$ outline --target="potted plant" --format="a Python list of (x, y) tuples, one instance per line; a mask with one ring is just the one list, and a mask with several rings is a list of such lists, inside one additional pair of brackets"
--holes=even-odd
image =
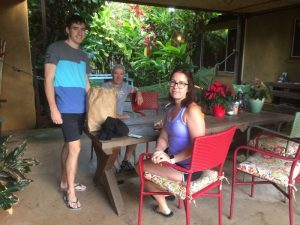
[(228, 87), (228, 86), (217, 80), (208, 87), (208, 88), (203, 90), (203, 99), (208, 109), (211, 109), (214, 115), (221, 118), (224, 117), (226, 109), (227, 109), (232, 100), (234, 93), (233, 89)]
[(249, 88), (246, 94), (248, 96), (249, 110), (252, 112), (257, 113), (261, 111), (265, 100), (266, 99), (272, 100), (272, 93), (268, 86), (264, 84), (261, 80), (256, 78), (254, 83), (250, 84), (249, 83)]

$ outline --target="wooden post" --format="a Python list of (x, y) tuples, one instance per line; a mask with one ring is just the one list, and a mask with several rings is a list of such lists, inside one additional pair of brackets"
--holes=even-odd
[(0, 94), (1, 96), (2, 82), (2, 73), (4, 61), (5, 51), (6, 45), (6, 41), (1, 39), (0, 40)]
[(47, 32), (46, 17), (46, 13), (45, 0), (40, 0), (40, 4), (42, 17), (42, 22), (43, 38), (43, 48), (45, 48), (47, 44)]
[(244, 27), (244, 20), (243, 16), (238, 16), (237, 22), (237, 26), (236, 49), (235, 62), (234, 67), (235, 79), (235, 83), (237, 84), (241, 84), (241, 74), (243, 51), (243, 45)]

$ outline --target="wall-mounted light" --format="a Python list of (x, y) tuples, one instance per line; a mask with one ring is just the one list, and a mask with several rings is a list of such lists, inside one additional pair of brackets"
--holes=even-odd
[(177, 41), (180, 42), (182, 41), (182, 36), (181, 35), (177, 35)]
[(169, 7), (168, 10), (170, 13), (175, 11), (175, 8)]

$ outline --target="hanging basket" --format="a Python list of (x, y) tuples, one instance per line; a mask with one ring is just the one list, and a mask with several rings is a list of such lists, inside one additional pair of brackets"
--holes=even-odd
[(212, 105), (212, 108), (213, 114), (215, 117), (222, 118), (225, 116), (225, 111), (226, 111), (224, 106), (222, 105)]

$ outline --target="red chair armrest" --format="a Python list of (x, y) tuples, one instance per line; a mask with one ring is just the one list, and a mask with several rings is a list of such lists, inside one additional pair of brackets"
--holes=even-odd
[(269, 156), (274, 158), (278, 158), (280, 159), (292, 161), (296, 160), (296, 158), (297, 154), (295, 157), (287, 157), (274, 152), (258, 148), (257, 148), (250, 146), (243, 145), (236, 148), (234, 152), (234, 162), (236, 161), (237, 153), (241, 150), (247, 150), (249, 151), (261, 153), (261, 154)]

